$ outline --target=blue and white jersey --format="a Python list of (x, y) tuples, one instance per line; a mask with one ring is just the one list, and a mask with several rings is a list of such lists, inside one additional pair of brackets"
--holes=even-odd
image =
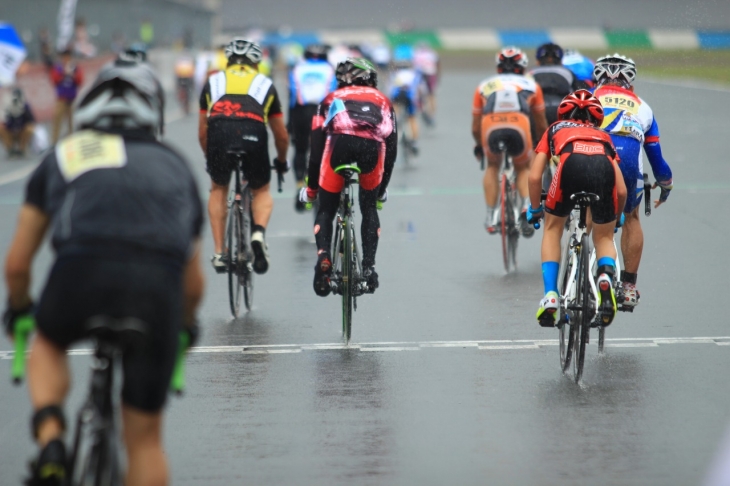
[(404, 91), (408, 93), (409, 98), (413, 101), (419, 99), (424, 81), (421, 73), (413, 67), (397, 69), (393, 72), (390, 81), (390, 97), (392, 99), (400, 93)]
[(336, 89), (337, 85), (334, 68), (326, 61), (322, 60), (306, 60), (299, 63), (291, 70), (289, 82), (290, 88), (290, 106), (313, 104), (317, 105), (332, 91)]
[(566, 53), (562, 61), (562, 64), (573, 72), (576, 78), (581, 81), (593, 82), (593, 75), (594, 63), (588, 58), (577, 52)]

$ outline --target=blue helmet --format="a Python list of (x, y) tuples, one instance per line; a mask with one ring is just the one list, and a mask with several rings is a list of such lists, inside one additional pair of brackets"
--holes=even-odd
[(412, 62), (414, 57), (414, 52), (412, 46), (407, 44), (399, 44), (394, 48), (393, 55), (393, 61), (397, 63)]

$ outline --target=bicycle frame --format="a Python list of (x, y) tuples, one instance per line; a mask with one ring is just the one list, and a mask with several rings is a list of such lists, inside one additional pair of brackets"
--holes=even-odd
[[(343, 255), (340, 251), (341, 245), (345, 238), (344, 232), (349, 229), (352, 232), (353, 252), (354, 259), (356, 263), (356, 271), (358, 279), (362, 275), (362, 266), (358, 250), (356, 232), (354, 229), (355, 223), (354, 215), (352, 211), (354, 200), (352, 185), (359, 183), (351, 177), (345, 177), (345, 185), (340, 195), (340, 202), (336, 216), (334, 237), (332, 243), (333, 269), (342, 269), (342, 259)], [(355, 287), (355, 297), (362, 295), (361, 282), (358, 280)], [(340, 292), (339, 283), (332, 281), (335, 286), (333, 289), (336, 293)], [(346, 221), (349, 221), (349, 228), (346, 227)]]
[[(575, 286), (578, 267), (578, 260), (579, 256), (578, 249), (582, 240), (584, 235), (588, 234), (587, 226), (581, 227), (580, 222), (581, 218), (579, 209), (575, 209), (571, 212), (570, 219), (567, 246), (563, 254), (563, 260), (560, 267), (559, 282), (563, 281), (565, 268), (568, 267), (572, 270), (568, 278), (568, 287), (566, 288), (565, 295), (560, 296), (562, 308), (566, 309), (569, 301), (575, 300), (577, 290)], [(591, 277), (589, 281), (592, 293), (597, 303), (598, 301), (598, 292), (594, 281)], [(590, 269), (596, 260), (595, 249), (591, 248), (590, 261)], [(591, 321), (595, 316), (597, 310), (594, 306)], [(570, 266), (566, 265), (570, 259)], [(586, 249), (579, 249), (582, 251)]]

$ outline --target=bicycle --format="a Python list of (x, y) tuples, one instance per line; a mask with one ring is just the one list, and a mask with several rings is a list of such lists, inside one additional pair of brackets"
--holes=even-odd
[[(113, 318), (106, 316), (95, 316), (86, 323), (89, 335), (95, 341), (94, 356), (91, 366), (92, 371), (89, 394), (78, 413), (72, 448), (67, 464), (67, 485), (72, 486), (121, 486), (123, 473), (119, 455), (118, 422), (118, 400), (114, 395), (119, 388), (115, 383), (125, 350), (149, 346), (147, 324), (135, 318)], [(185, 388), (184, 359), (189, 343), (189, 334), (181, 332), (178, 352), (170, 388), (179, 396)], [(16, 352), (14, 357), (13, 380), (18, 385), (24, 376), (25, 352), (16, 342)], [(25, 345), (29, 332), (24, 325), (20, 330), (16, 324), (15, 337), (20, 337)], [(34, 320), (29, 316), (28, 321)]]
[[(226, 255), (230, 309), (235, 319), (239, 316), (241, 297), (243, 293), (245, 308), (250, 311), (253, 301), (253, 265), (254, 257), (251, 245), (251, 238), (253, 227), (252, 203), (253, 197), (249, 184), (245, 177), (242, 165), (246, 154), (245, 150), (229, 150), (226, 154), (234, 159), (235, 181), (228, 198), (228, 221), (226, 227), (226, 235), (227, 251)], [(283, 175), (278, 172), (278, 192), (282, 192)]]
[[(410, 124), (408, 113), (408, 107), (411, 102), (406, 92), (399, 92), (393, 101), (396, 112), (396, 118), (399, 130), (401, 134), (399, 138), (399, 143), (400, 149), (398, 152), (402, 157), (403, 161), (406, 166), (410, 165), (411, 157), (416, 156), (416, 153), (412, 139), (407, 135), (408, 129), (405, 127)], [(402, 122), (399, 120), (405, 120)]]
[[(497, 145), (502, 158), (499, 175), (499, 193), (498, 197), (499, 211), (499, 229), (501, 236), (503, 261), (505, 270), (508, 274), (511, 268), (516, 271), (517, 267), (517, 261), (516, 256), (519, 236), (520, 232), (519, 225), (520, 198), (516, 181), (516, 174), (512, 160), (508, 153), (506, 143), (501, 139)], [(482, 159), (482, 169), (485, 163)]]
[[(599, 200), (599, 196), (591, 193), (581, 192), (572, 195), (571, 199), (576, 205), (578, 212), (578, 218), (572, 213), (569, 222), (569, 232), (568, 241), (563, 250), (559, 271), (560, 315), (556, 325), (559, 331), (559, 347), (561, 370), (567, 372), (572, 360), (575, 382), (579, 384), (583, 372), (586, 346), (589, 342), (591, 329), (597, 310), (598, 294), (594, 280), (590, 260), (592, 252), (586, 221), (587, 210), (592, 203)], [(599, 347), (602, 352), (605, 331), (605, 327), (599, 324)]]
[(335, 167), (335, 173), (341, 175), (344, 179), (344, 187), (340, 196), (340, 201), (336, 217), (336, 223), (331, 255), (333, 256), (333, 270), (330, 284), (334, 293), (342, 296), (342, 331), (346, 344), (350, 342), (352, 325), (352, 312), (357, 310), (357, 297), (363, 295), (366, 290), (361, 261), (357, 243), (353, 210), (354, 199), (351, 187), (359, 182), (353, 177), (355, 173), (360, 174), (360, 168), (352, 164)]

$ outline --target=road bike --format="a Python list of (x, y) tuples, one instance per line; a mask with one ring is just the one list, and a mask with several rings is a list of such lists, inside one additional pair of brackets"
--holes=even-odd
[[(246, 150), (230, 150), (226, 153), (233, 159), (235, 172), (234, 185), (230, 192), (228, 199), (228, 219), (226, 227), (226, 240), (227, 247), (226, 258), (228, 278), (229, 298), (230, 309), (234, 318), (238, 318), (242, 294), (246, 309), (250, 311), (253, 301), (253, 269), (254, 255), (252, 250), (251, 241), (253, 226), (253, 217), (252, 208), (253, 196), (243, 169), (243, 162), (246, 154)], [(278, 173), (278, 192), (282, 192), (283, 175)]]
[[(92, 371), (88, 396), (78, 413), (71, 452), (67, 462), (67, 486), (123, 486), (123, 468), (120, 459), (120, 451), (118, 415), (119, 401), (115, 395), (121, 387), (117, 384), (124, 354), (129, 349), (139, 350), (151, 345), (147, 324), (136, 318), (113, 318), (106, 316), (94, 316), (86, 324), (87, 334), (95, 341), (94, 354), (91, 366)], [(184, 369), (184, 357), (189, 345), (189, 333), (181, 332), (178, 352), (170, 388), (177, 394), (181, 394), (185, 388)], [(24, 374), (25, 349), (16, 345), (14, 360), (13, 379), (16, 384), (21, 382)], [(15, 336), (22, 336), (27, 343), (28, 332), (25, 328), (18, 330), (16, 325)]]
[(499, 176), (498, 213), (499, 219), (498, 230), (501, 236), (503, 263), (506, 272), (517, 271), (517, 248), (520, 231), (519, 226), (519, 215), (521, 207), (521, 199), (517, 187), (515, 170), (505, 142), (501, 140), (496, 144), (501, 157)]
[(342, 299), (342, 332), (346, 343), (350, 342), (352, 325), (352, 314), (357, 308), (357, 297), (365, 293), (366, 285), (363, 274), (360, 254), (358, 248), (353, 210), (354, 199), (352, 186), (357, 184), (358, 180), (354, 178), (354, 174), (360, 174), (360, 169), (353, 164), (336, 167), (334, 172), (344, 178), (344, 187), (340, 195), (340, 201), (336, 216), (334, 237), (332, 245), (333, 269), (330, 281), (333, 293), (341, 295)]
[(396, 111), (397, 129), (400, 133), (399, 140), (399, 147), (398, 154), (402, 159), (405, 166), (409, 166), (412, 158), (416, 155), (416, 150), (412, 139), (408, 134), (410, 127), (410, 118), (408, 115), (408, 107), (411, 102), (406, 92), (400, 92), (395, 98), (393, 102)]

